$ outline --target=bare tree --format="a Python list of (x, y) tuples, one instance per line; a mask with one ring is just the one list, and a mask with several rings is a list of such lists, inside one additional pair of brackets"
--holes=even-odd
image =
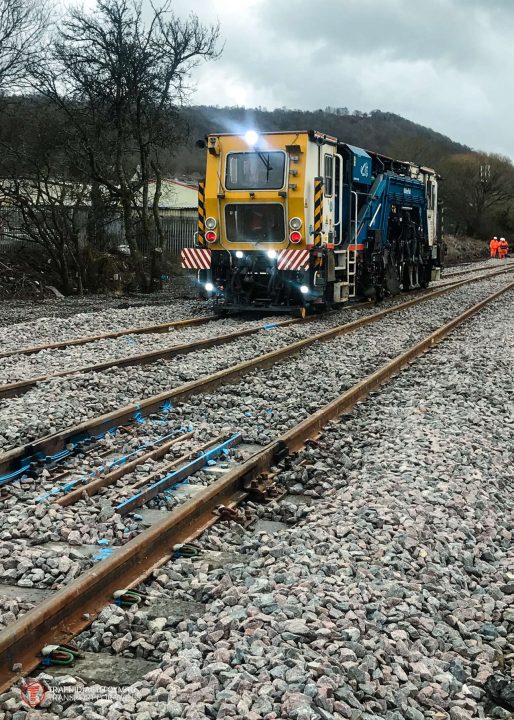
[(151, 220), (156, 210), (149, 197), (149, 185), (153, 174), (160, 183), (159, 151), (172, 148), (178, 142), (177, 110), (188, 96), (187, 82), (193, 68), (200, 60), (215, 58), (219, 27), (204, 27), (193, 14), (186, 20), (180, 20), (171, 12), (168, 2), (159, 8), (153, 8), (149, 22), (144, 21), (140, 4), (127, 0), (98, 0), (96, 10), (91, 13), (76, 8), (70, 12), (57, 35), (46, 64), (33, 67), (35, 85), (66, 113), (82, 153), (83, 169), (93, 181), (105, 187), (121, 207), (126, 241), (129, 247), (140, 286), (146, 284), (139, 234), (149, 245)]
[(88, 187), (83, 184), (51, 179), (48, 172), (40, 166), (37, 173), (31, 179), (13, 179), (8, 183), (2, 182), (2, 202), (8, 204), (3, 213), (4, 227), (4, 236), (8, 237), (11, 233), (17, 237), (21, 236), (43, 249), (59, 276), (61, 289), (66, 295), (74, 289), (74, 284), (81, 295), (83, 291), (83, 275), (84, 267), (80, 257), (81, 253), (80, 235), (81, 231), (80, 213), (84, 211), (84, 206), (88, 201)]
[[(46, 255), (59, 277), (59, 285), (66, 294), (77, 288), (80, 293), (83, 288), (84, 269), (82, 259), (82, 242), (86, 228), (86, 219), (90, 202), (90, 187), (87, 178), (82, 177), (70, 161), (64, 133), (66, 119), (58, 109), (36, 99), (24, 101), (18, 98), (11, 103), (3, 114), (0, 132), (0, 194), (5, 235), (20, 236), (40, 247)], [(20, 106), (24, 103), (23, 122), (19, 122)]]
[(25, 78), (28, 63), (34, 60), (39, 51), (41, 41), (48, 23), (49, 16), (44, 2), (37, 0), (1, 0), (0, 5), (0, 92), (15, 87)]
[(456, 234), (463, 232), (470, 236), (487, 236), (490, 232), (490, 226), (495, 220), (495, 214), (504, 212), (507, 207), (511, 207), (514, 196), (514, 167), (508, 158), (493, 154), (475, 153), (463, 153), (450, 156), (437, 167), (443, 175), (442, 193), (450, 229)]

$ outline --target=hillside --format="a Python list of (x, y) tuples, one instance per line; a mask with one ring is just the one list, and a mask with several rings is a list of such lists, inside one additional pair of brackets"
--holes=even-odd
[(177, 153), (174, 165), (178, 174), (191, 175), (203, 172), (204, 156), (194, 149), (195, 141), (211, 132), (244, 132), (248, 127), (263, 131), (316, 129), (333, 135), (349, 143), (392, 156), (435, 167), (451, 154), (470, 152), (468, 148), (439, 133), (394, 114), (376, 110), (368, 114), (357, 111), (351, 114), (346, 108), (331, 108), (313, 111), (278, 109), (272, 111), (234, 107), (193, 106), (183, 111), (182, 116), (187, 129), (187, 145)]

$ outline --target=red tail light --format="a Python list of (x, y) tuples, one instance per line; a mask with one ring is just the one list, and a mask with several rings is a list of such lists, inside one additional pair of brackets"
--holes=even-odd
[(290, 240), (291, 242), (296, 244), (302, 241), (302, 237), (301, 233), (297, 231), (294, 231), (290, 233)]
[(211, 243), (216, 241), (217, 237), (217, 235), (215, 231), (207, 231), (205, 235), (205, 238), (207, 242)]

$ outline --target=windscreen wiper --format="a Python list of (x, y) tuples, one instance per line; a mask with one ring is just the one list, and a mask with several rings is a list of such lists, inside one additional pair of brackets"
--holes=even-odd
[(266, 168), (267, 172), (267, 175), (266, 179), (268, 182), (269, 178), (269, 174), (273, 169), (269, 160), (269, 154), (267, 160), (262, 152), (258, 152), (258, 155), (261, 160)]

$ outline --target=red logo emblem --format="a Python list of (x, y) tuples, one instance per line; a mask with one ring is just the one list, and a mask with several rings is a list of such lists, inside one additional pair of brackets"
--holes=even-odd
[(21, 686), (20, 685), (22, 700), (27, 706), (34, 708), (39, 706), (45, 698), (47, 690), (43, 684), (35, 680), (31, 680), (27, 681), (23, 680)]

